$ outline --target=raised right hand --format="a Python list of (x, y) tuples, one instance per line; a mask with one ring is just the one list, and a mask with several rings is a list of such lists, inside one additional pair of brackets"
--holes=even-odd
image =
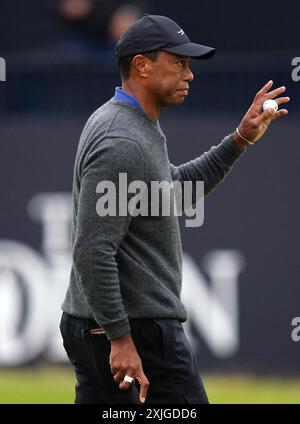
[[(281, 109), (275, 112), (271, 109), (263, 110), (262, 106), (265, 100), (274, 99), (279, 106), (290, 101), (290, 97), (277, 97), (286, 91), (286, 87), (282, 86), (269, 92), (274, 82), (271, 79), (256, 95), (250, 107), (240, 123), (239, 128), (240, 133), (247, 139), (255, 143), (261, 138), (272, 122), (288, 114), (288, 109)], [(236, 132), (236, 138), (239, 138)]]

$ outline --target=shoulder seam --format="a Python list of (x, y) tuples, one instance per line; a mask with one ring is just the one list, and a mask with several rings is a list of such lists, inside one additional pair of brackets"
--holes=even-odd
[(145, 182), (147, 181), (146, 176), (146, 164), (144, 151), (142, 147), (138, 141), (130, 138), (128, 137), (113, 137), (107, 136), (103, 138), (103, 140), (108, 139), (118, 139), (130, 141), (136, 144), (141, 152), (142, 154), (143, 160), (144, 176)]

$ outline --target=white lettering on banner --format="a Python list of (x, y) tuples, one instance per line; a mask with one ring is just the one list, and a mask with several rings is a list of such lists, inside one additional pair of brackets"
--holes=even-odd
[[(31, 248), (15, 241), (0, 240), (0, 366), (15, 366), (24, 364), (41, 356), (53, 362), (60, 362), (68, 360), (62, 345), (59, 327), (61, 307), (69, 281), (71, 265), (70, 231), (71, 215), (71, 193), (42, 193), (33, 197), (29, 203), (29, 215), (42, 224), (42, 256)], [(237, 292), (238, 277), (244, 264), (240, 252), (231, 250), (216, 250), (206, 255), (203, 262), (209, 282), (189, 255), (183, 254), (183, 280), (182, 299), (188, 311), (190, 318), (215, 356), (220, 358), (232, 356), (239, 347), (238, 320), (238, 303)], [(186, 323), (187, 333), (189, 328)]]
[[(243, 255), (238, 251), (234, 250), (217, 250), (208, 253), (204, 258), (203, 263), (207, 274), (210, 278), (211, 284), (210, 288), (206, 279), (192, 259), (185, 254), (183, 260), (183, 278), (182, 299), (189, 313), (189, 317), (202, 336), (213, 353), (218, 357), (230, 357), (236, 352), (239, 346), (238, 309), (238, 277), (244, 265)], [(189, 335), (189, 323), (184, 326)], [(189, 336), (190, 341), (193, 345), (193, 338)]]
[(42, 352), (46, 345), (47, 340), (49, 336), (49, 307), (51, 307), (51, 297), (49, 300), (49, 282), (47, 278), (47, 267), (42, 257), (28, 247), (16, 242), (2, 240), (0, 243), (0, 320), (1, 324), (0, 343), (0, 365), (5, 366), (10, 366), (22, 364), (32, 360)]
[(48, 273), (51, 284), (51, 292), (48, 296), (52, 299), (51, 312), (51, 322), (49, 330), (48, 347), (45, 353), (46, 358), (53, 362), (66, 360), (66, 355), (62, 345), (62, 341), (59, 329), (59, 325), (62, 312), (61, 305), (64, 299), (70, 276), (71, 262), (71, 216), (72, 210), (70, 193), (39, 193), (33, 197), (29, 203), (28, 208), (29, 215), (35, 220), (42, 223), (42, 249), (48, 264)]

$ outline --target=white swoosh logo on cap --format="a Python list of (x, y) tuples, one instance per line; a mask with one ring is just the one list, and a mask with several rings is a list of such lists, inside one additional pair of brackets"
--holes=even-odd
[(184, 35), (184, 31), (181, 29), (178, 31), (176, 32), (179, 33), (179, 34)]

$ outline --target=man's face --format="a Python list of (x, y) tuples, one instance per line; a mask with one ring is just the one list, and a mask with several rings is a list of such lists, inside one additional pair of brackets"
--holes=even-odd
[(189, 67), (190, 57), (184, 56), (180, 56), (163, 51), (158, 54), (157, 60), (150, 62), (150, 71), (147, 80), (147, 87), (154, 99), (163, 107), (170, 106), (174, 106), (182, 104), (185, 98), (188, 94), (189, 86), (189, 82), (193, 80), (194, 76)]

